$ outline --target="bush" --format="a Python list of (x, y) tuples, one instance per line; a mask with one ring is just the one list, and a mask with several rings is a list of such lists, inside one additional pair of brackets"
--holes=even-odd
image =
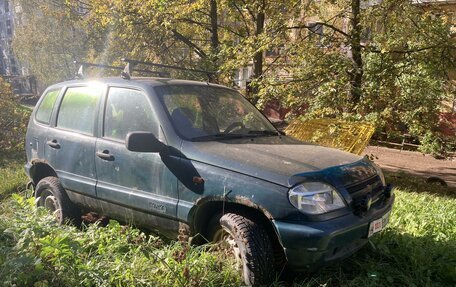
[(438, 133), (427, 132), (420, 140), (420, 145), (419, 150), (423, 153), (430, 154), (435, 157), (447, 157), (451, 153), (455, 151), (456, 145), (456, 140), (449, 137), (446, 137)]
[(0, 149), (7, 151), (13, 151), (22, 150), (24, 145), (24, 141), (29, 115), (30, 117), (30, 111), (20, 105), (14, 97), (10, 85), (4, 79), (0, 78)]

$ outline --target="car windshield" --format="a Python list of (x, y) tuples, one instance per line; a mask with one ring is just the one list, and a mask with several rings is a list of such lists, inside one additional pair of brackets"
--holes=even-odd
[(186, 139), (193, 140), (207, 140), (244, 137), (273, 136), (279, 135), (279, 133), (271, 123), (250, 103), (239, 93), (230, 89), (208, 86), (182, 85), (177, 85), (173, 86), (161, 86), (157, 90), (174, 126), (180, 135)]

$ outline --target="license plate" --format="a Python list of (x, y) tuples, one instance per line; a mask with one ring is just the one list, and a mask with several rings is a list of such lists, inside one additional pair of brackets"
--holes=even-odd
[(380, 218), (375, 220), (370, 223), (369, 227), (368, 238), (375, 234), (375, 233), (379, 232), (385, 228), (389, 221), (390, 212), (388, 212)]

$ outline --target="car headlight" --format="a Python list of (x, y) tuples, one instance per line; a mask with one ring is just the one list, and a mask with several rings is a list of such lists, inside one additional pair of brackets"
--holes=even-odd
[(386, 186), (386, 181), (383, 173), (379, 165), (378, 165), (373, 162), (371, 162), (372, 165), (375, 169), (377, 174), (380, 178), (383, 186)]
[(312, 214), (320, 214), (325, 213), (345, 207), (346, 205), (339, 193), (331, 186), (322, 182), (305, 182), (289, 190), (289, 199), (291, 204), (303, 213)]

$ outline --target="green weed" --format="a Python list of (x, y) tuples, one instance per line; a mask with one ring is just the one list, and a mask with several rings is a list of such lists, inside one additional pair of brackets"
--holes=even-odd
[(106, 227), (99, 227), (96, 223), (86, 227), (81, 230), (71, 226), (58, 226), (45, 209), (35, 207), (33, 198), (27, 199), (18, 195), (14, 196), (3, 205), (0, 217), (1, 248), (0, 267), (0, 277), (4, 286), (16, 285), (21, 286), (182, 286), (238, 286), (239, 282), (234, 270), (225, 262), (221, 262), (215, 254), (207, 251), (205, 247), (193, 247), (177, 242), (166, 244), (157, 236), (147, 235), (138, 229), (120, 225), (117, 221), (110, 221)]
[(395, 189), (396, 199), (390, 222), (386, 230), (375, 236), (368, 245), (353, 256), (338, 264), (325, 268), (314, 274), (303, 276), (295, 280), (296, 286), (456, 286), (456, 189), (427, 183), (423, 179), (401, 174), (389, 174), (387, 180), (399, 188)]
[[(0, 184), (0, 195), (3, 199), (0, 203), (0, 286), (204, 286), (239, 286), (240, 282), (231, 264), (205, 246), (197, 247), (175, 242), (165, 242), (159, 237), (145, 233), (138, 229), (121, 225), (115, 221), (110, 221), (106, 228), (93, 224), (81, 229), (70, 226), (57, 226), (46, 210), (35, 207), (33, 199), (26, 199), (28, 193), (16, 194), (17, 190), (25, 189), (26, 178), (23, 172), (23, 159), (15, 155), (0, 155), (0, 171), (4, 177)], [(375, 236), (369, 245), (341, 263), (324, 268), (313, 274), (301, 274), (292, 282), (296, 286), (456, 286), (456, 189), (427, 183), (421, 179), (399, 174), (390, 174), (387, 179), (396, 186), (396, 201), (389, 225), (386, 230)]]
[(24, 171), (25, 157), (24, 152), (6, 152), (0, 151), (0, 200), (14, 193), (25, 189), (25, 186), (27, 182), (27, 178)]

